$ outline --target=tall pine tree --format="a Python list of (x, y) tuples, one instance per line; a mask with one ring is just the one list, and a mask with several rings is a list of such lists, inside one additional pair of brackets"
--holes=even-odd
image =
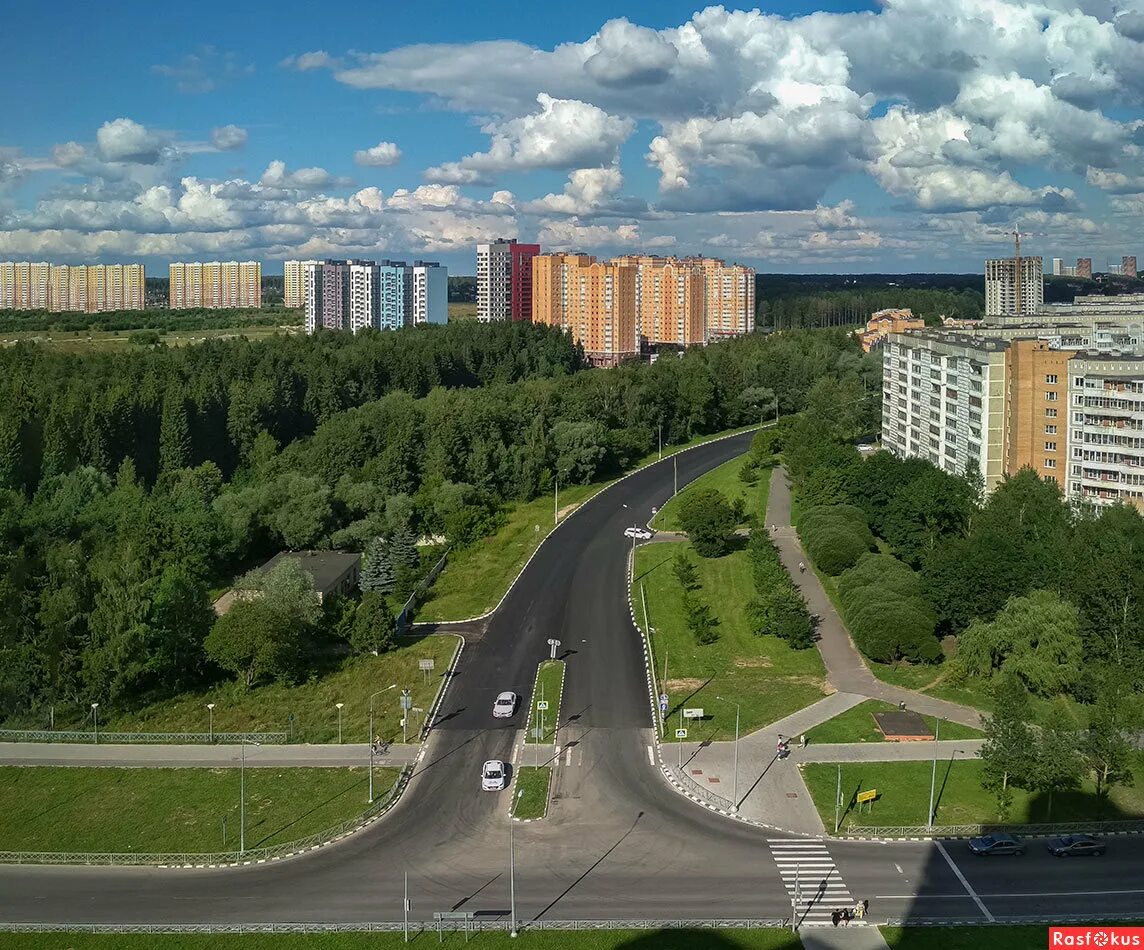
[(360, 575), (359, 586), (362, 592), (390, 593), (394, 588), (396, 583), (395, 564), (390, 546), (384, 538), (378, 537), (370, 542), (365, 553), (364, 564)]
[(163, 401), (160, 427), (159, 448), (160, 470), (165, 473), (172, 472), (189, 466), (191, 461), (191, 441), (186, 401), (181, 390), (171, 390), (166, 394)]

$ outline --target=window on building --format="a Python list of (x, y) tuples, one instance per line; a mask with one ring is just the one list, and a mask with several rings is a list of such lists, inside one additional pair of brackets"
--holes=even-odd
[(1053, 385), (1057, 384), (1058, 380), (1057, 374), (1047, 374), (1045, 378), (1045, 382), (1049, 385)]
[(1044, 467), (1050, 469), (1055, 468), (1056, 464), (1055, 459), (1049, 458), (1044, 459)]
[(1046, 408), (1045, 413), (1046, 417), (1051, 418), (1057, 418), (1057, 408)]
[(1057, 425), (1045, 425), (1045, 434), (1049, 435), (1053, 435), (1057, 434)]
[(1045, 451), (1056, 451), (1057, 447), (1057, 443), (1054, 441), (1045, 441)]
[(1057, 401), (1058, 395), (1056, 392), (1046, 392), (1045, 397), (1048, 402)]

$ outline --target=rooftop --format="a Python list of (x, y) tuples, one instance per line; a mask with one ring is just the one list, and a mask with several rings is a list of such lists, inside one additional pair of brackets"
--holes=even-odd
[(361, 554), (330, 551), (300, 551), (296, 552), (280, 552), (258, 569), (266, 573), (284, 560), (295, 560), (313, 578), (316, 592), (325, 593), (335, 587), (341, 580), (361, 559)]

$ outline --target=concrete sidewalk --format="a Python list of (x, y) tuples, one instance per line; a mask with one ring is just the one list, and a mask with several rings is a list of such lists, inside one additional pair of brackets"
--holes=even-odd
[[(0, 764), (27, 766), (107, 767), (236, 767), (240, 764), (242, 745), (176, 745), (29, 743), (0, 743)], [(245, 745), (245, 759), (247, 767), (369, 767), (369, 746), (365, 743), (313, 745)], [(374, 765), (378, 767), (398, 767), (414, 761), (420, 749), (419, 745), (392, 744), (384, 755), (374, 755)]]
[(828, 680), (837, 690), (894, 703), (905, 702), (908, 709), (924, 714), (942, 718), (975, 728), (981, 728), (981, 717), (977, 710), (881, 682), (870, 672), (854, 645), (849, 633), (814, 571), (799, 572), (798, 564), (809, 560), (791, 523), (791, 489), (785, 470), (779, 466), (772, 473), (765, 523), (768, 529), (773, 524), (777, 528), (771, 535), (778, 549), (781, 561), (805, 600), (811, 613), (818, 616), (818, 648), (826, 668)]
[(858, 924), (852, 923), (848, 926), (830, 927), (799, 928), (799, 936), (805, 950), (889, 950), (888, 946), (877, 927), (866, 923)]
[(906, 742), (883, 742), (809, 745), (803, 750), (792, 743), (791, 758), (802, 763), (929, 761), (936, 755), (939, 760), (947, 759), (956, 754), (966, 758), (977, 758), (984, 740), (978, 739), (959, 740), (920, 741)]

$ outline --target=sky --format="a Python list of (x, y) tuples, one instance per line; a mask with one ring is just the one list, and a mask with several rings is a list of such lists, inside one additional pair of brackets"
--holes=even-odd
[(504, 237), (605, 256), (619, 253), (710, 254), (773, 272), (981, 271), (983, 258), (1009, 253), (1014, 227), (1023, 232), (1023, 253), (1107, 263), (1144, 249), (1144, 0), (895, 0), (883, 3), (783, 3), (745, 9), (673, 1), (544, 5), (533, 2), (303, 3), (198, 2), (193, 16), (163, 14), (151, 3), (121, 0), (91, 16), (88, 4), (61, 0), (52, 19), (75, 25), (44, 42), (42, 16), (34, 4), (11, 5), (0, 71), (6, 114), (0, 129), (0, 260), (141, 261), (160, 277), (171, 260), (255, 259), (276, 274), (285, 258), (439, 259), (455, 274), (475, 273), (475, 243)]

